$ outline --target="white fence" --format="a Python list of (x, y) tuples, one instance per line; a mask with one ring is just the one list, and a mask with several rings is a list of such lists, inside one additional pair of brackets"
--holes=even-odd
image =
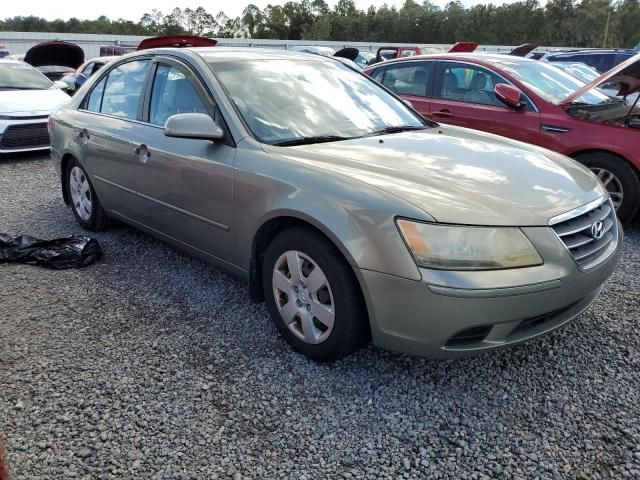
[[(131, 44), (136, 45), (146, 37), (142, 36), (89, 34), (52, 33), (44, 32), (6, 32), (0, 31), (0, 43), (4, 44), (12, 54), (23, 54), (32, 46), (43, 42), (55, 40), (62, 40), (78, 44), (85, 52), (85, 57), (90, 58), (98, 56), (100, 46), (108, 45)], [(409, 44), (393, 43), (370, 43), (364, 42), (284, 40), (256, 39), (234, 39), (224, 38), (219, 40), (219, 46), (245, 46), (287, 49), (294, 45), (316, 45), (329, 46), (335, 49), (343, 48), (349, 46), (356, 47), (364, 51), (375, 51), (382, 46), (401, 46)], [(498, 52), (509, 52), (513, 46), (488, 46), (481, 45), (477, 51)], [(451, 44), (434, 45), (429, 46), (448, 48)], [(549, 47), (539, 47), (540, 52), (552, 49)]]

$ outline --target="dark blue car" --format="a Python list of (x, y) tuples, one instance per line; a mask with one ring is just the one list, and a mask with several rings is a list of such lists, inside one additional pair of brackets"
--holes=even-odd
[(637, 54), (639, 51), (628, 49), (587, 49), (583, 50), (577, 50), (554, 53), (549, 53), (544, 56), (543, 60), (551, 62), (583, 63), (595, 68), (598, 72), (603, 73), (609, 70), (620, 63)]

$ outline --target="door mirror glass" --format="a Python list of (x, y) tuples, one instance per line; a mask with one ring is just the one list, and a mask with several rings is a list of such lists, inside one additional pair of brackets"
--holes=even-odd
[(183, 113), (170, 116), (167, 120), (164, 126), (164, 134), (169, 137), (181, 138), (198, 139), (214, 141), (220, 140), (224, 138), (224, 131), (213, 120), (209, 115), (200, 113)]
[(503, 103), (509, 107), (514, 108), (520, 108), (524, 106), (523, 102), (521, 100), (521, 91), (517, 88), (511, 85), (500, 83), (495, 85), (494, 90), (495, 96)]

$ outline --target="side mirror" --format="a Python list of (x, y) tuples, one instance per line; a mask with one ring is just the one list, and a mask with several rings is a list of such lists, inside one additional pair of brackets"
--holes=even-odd
[(522, 92), (517, 88), (511, 85), (500, 83), (495, 85), (494, 90), (495, 96), (502, 102), (509, 107), (517, 109), (522, 108), (524, 104), (521, 99)]
[(65, 81), (61, 80), (57, 80), (53, 82), (55, 86), (56, 87), (61, 90), (65, 91), (69, 90), (69, 86)]
[(173, 115), (167, 119), (164, 128), (164, 132), (165, 136), (179, 138), (198, 139), (214, 141), (220, 140), (224, 138), (224, 132), (213, 120), (209, 115), (198, 113), (183, 113)]
[(403, 102), (409, 107), (413, 109), (414, 109), (414, 105), (413, 104), (410, 100), (406, 99), (402, 99)]

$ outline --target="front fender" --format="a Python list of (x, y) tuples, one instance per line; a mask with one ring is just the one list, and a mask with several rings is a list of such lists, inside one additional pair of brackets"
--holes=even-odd
[(241, 148), (236, 159), (236, 171), (234, 179), (234, 222), (237, 262), (242, 268), (249, 270), (254, 240), (261, 227), (275, 218), (292, 218), (311, 225), (327, 236), (337, 247), (352, 266), (361, 269), (372, 270), (416, 280), (422, 277), (395, 225), (395, 217), (400, 216), (427, 221), (434, 221), (425, 212), (399, 198), (378, 189), (321, 168), (317, 168), (289, 159), (275, 157), (259, 150), (247, 151)]

